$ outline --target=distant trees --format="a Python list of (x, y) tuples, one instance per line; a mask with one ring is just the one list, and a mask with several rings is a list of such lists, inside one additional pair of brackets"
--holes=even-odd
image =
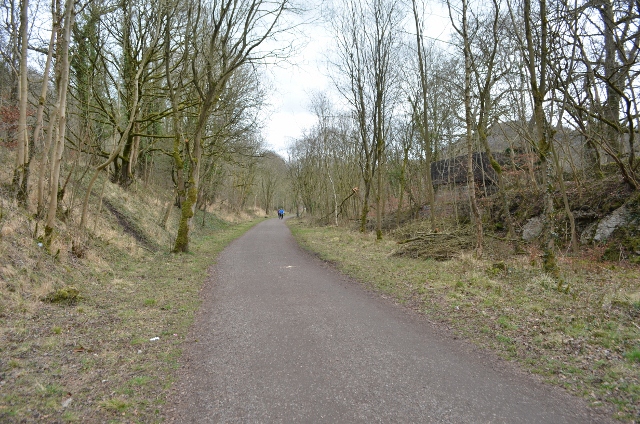
[(358, 196), (361, 171), (359, 164), (359, 148), (356, 131), (349, 116), (338, 114), (325, 95), (317, 94), (311, 104), (318, 118), (318, 124), (309, 130), (303, 137), (295, 141), (289, 148), (288, 165), (288, 175), (292, 187), (294, 206), (303, 206), (307, 213), (320, 217), (324, 221), (335, 224), (336, 219), (344, 218), (349, 219), (356, 218), (362, 206), (361, 200)]
[(259, 194), (261, 205), (267, 215), (271, 214), (274, 209), (289, 207), (287, 203), (288, 198), (287, 193), (288, 185), (286, 161), (278, 155), (271, 152), (265, 152), (264, 156), (258, 165), (257, 176), (259, 183), (257, 190)]

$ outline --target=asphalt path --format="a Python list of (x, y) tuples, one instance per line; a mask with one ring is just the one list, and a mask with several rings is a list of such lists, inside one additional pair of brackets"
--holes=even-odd
[(366, 290), (358, 283), (342, 275), (298, 246), (283, 221), (272, 219), (259, 224), (223, 251), (203, 292), (203, 303), (187, 341), (179, 377), (169, 398), (167, 421), (182, 423), (592, 423), (610, 422), (607, 416), (589, 408), (585, 402), (555, 387), (548, 386), (514, 366), (455, 338), (452, 334), (420, 315)]

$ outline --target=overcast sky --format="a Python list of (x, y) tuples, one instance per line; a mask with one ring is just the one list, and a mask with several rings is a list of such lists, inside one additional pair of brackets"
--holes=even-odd
[(286, 147), (293, 139), (298, 138), (303, 134), (304, 129), (312, 127), (315, 122), (309, 106), (311, 95), (316, 92), (331, 90), (332, 86), (327, 74), (325, 59), (327, 49), (332, 48), (332, 41), (328, 24), (316, 16), (306, 15), (306, 19), (314, 21), (300, 28), (301, 33), (294, 35), (299, 47), (286, 63), (278, 65), (268, 65), (266, 76), (269, 80), (270, 94), (267, 99), (269, 105), (266, 111), (265, 127), (263, 133), (266, 142), (273, 149), (286, 156)]
[[(306, 35), (302, 48), (289, 59), (289, 63), (278, 66), (269, 64), (267, 74), (270, 94), (267, 99), (269, 105), (265, 112), (263, 136), (268, 146), (285, 157), (287, 147), (293, 140), (301, 137), (305, 129), (311, 128), (315, 122), (315, 117), (310, 111), (310, 100), (313, 93), (325, 91), (329, 92), (334, 91), (333, 85), (327, 74), (327, 55), (334, 47), (330, 24), (310, 15), (309, 20), (314, 20), (313, 24), (306, 25), (300, 30)], [(426, 36), (444, 40), (448, 38), (448, 19), (445, 11), (438, 2), (433, 2), (426, 14)]]

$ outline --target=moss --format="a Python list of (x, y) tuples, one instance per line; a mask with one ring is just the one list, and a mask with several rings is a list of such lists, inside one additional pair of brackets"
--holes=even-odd
[(80, 298), (79, 294), (79, 290), (72, 286), (68, 286), (53, 291), (42, 298), (41, 300), (45, 302), (52, 303), (68, 304), (69, 305), (75, 304)]
[(47, 251), (50, 251), (51, 246), (55, 237), (55, 233), (54, 228), (47, 226), (45, 226), (44, 236), (42, 239), (43, 245), (46, 247)]
[(361, 213), (360, 222), (360, 232), (363, 233), (366, 231), (367, 216), (369, 211), (368, 202), (364, 202), (363, 208)]
[(192, 184), (188, 191), (188, 194), (182, 206), (178, 232), (176, 237), (175, 246), (173, 250), (174, 253), (184, 253), (189, 251), (189, 231), (191, 219), (194, 215), (194, 210), (193, 206), (196, 204), (197, 198), (197, 188)]
[(508, 268), (505, 262), (504, 261), (500, 261), (500, 262), (493, 263), (486, 271), (489, 275), (496, 275), (503, 272), (507, 272)]
[(490, 158), (490, 163), (492, 168), (494, 169), (497, 174), (502, 174), (502, 168), (499, 163), (492, 158)]
[(628, 260), (633, 263), (640, 263), (640, 213), (636, 198), (625, 205), (630, 213), (631, 219), (626, 225), (615, 230), (611, 237), (610, 241), (602, 257), (603, 260), (613, 261)]
[(558, 268), (555, 254), (552, 249), (545, 248), (543, 255), (543, 270), (556, 278), (558, 275)]
[(640, 349), (634, 349), (632, 350), (624, 353), (623, 356), (630, 362), (635, 362), (640, 363)]

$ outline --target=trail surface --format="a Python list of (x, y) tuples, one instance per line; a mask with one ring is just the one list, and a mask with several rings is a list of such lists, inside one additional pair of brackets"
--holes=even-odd
[(273, 219), (260, 224), (235, 241), (221, 254), (203, 294), (204, 301), (190, 336), (179, 378), (168, 404), (168, 422), (191, 423), (495, 423), (594, 423), (609, 422), (608, 418), (587, 407), (585, 402), (553, 387), (546, 386), (514, 367), (453, 338), (448, 332), (437, 328), (422, 317), (367, 291), (298, 247), (283, 221)]

